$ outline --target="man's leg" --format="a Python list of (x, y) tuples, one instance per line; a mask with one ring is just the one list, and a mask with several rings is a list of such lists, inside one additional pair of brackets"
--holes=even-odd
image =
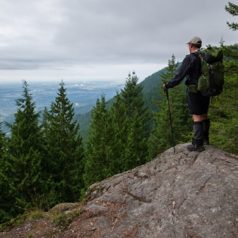
[(209, 145), (209, 135), (210, 121), (211, 120), (207, 119), (202, 121), (203, 125), (203, 133), (204, 145)]
[(206, 120), (207, 120), (207, 114), (203, 114), (205, 115), (192, 115), (193, 119), (193, 130), (194, 136), (193, 134), (192, 144), (187, 147), (188, 150), (191, 151), (196, 151), (200, 152), (204, 150), (204, 136), (203, 121)]

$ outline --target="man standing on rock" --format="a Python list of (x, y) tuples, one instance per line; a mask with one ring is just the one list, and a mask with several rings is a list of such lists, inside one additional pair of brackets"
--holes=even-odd
[(201, 59), (199, 56), (199, 50), (202, 45), (202, 40), (198, 37), (194, 37), (187, 43), (190, 54), (185, 57), (180, 67), (173, 78), (167, 83), (163, 85), (166, 90), (173, 87), (177, 85), (186, 77), (185, 83), (187, 87), (187, 95), (188, 105), (189, 111), (192, 116), (193, 122), (193, 131), (194, 133), (191, 145), (188, 145), (187, 149), (190, 151), (196, 151), (200, 152), (204, 150), (204, 144), (209, 144), (209, 138), (208, 140), (209, 133), (210, 121), (208, 118), (208, 112), (210, 97), (204, 96), (200, 92), (196, 90), (198, 82), (198, 80), (201, 75), (202, 69), (201, 63)]

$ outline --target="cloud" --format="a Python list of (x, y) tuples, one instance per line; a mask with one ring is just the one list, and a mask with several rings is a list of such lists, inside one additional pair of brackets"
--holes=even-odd
[(222, 37), (226, 43), (235, 43), (237, 38), (237, 32), (230, 31), (226, 25), (226, 21), (230, 20), (229, 14), (225, 12), (224, 7), (227, 1), (223, 0), (219, 1), (213, 0), (207, 1), (183, 0), (177, 1), (165, 0), (129, 0), (125, 1), (117, 0), (43, 0), (39, 1), (23, 0), (14, 0), (10, 1), (2, 0), (0, 4), (0, 70), (15, 70), (40, 69), (69, 67), (71, 65), (110, 65), (134, 64), (138, 65), (149, 64), (166, 64), (173, 53), (179, 61), (187, 54), (187, 49), (185, 44), (192, 36), (197, 35), (201, 37), (205, 44), (217, 44)]
[(181, 57), (183, 50), (181, 50), (185, 42), (194, 35), (199, 35), (208, 43), (218, 43), (221, 37), (225, 37), (226, 33), (230, 38), (232, 35), (227, 28), (224, 17), (225, 15), (224, 7), (225, 3), (219, 4), (215, 0), (211, 1), (200, 1), (199, 6), (197, 1), (192, 0), (172, 1), (158, 1), (153, 0), (148, 3), (144, 0), (130, 0), (125, 2), (118, 0), (111, 1), (107, 0), (95, 1), (97, 0), (90, 0), (86, 1), (69, 1), (66, 6), (68, 19), (62, 27), (57, 38), (57, 44), (67, 48), (72, 52), (72, 57), (76, 53), (82, 60), (103, 61), (121, 61), (128, 62), (132, 61), (147, 62), (163, 61), (173, 53), (177, 54)]

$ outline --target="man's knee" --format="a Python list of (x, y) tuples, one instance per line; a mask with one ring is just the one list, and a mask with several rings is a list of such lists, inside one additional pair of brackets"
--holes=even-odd
[(192, 117), (194, 122), (200, 122), (204, 120), (207, 120), (208, 119), (208, 115), (206, 114), (201, 115), (197, 115), (193, 114)]

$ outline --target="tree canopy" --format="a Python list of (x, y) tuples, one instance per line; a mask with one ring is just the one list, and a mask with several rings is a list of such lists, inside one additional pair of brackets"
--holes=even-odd
[[(238, 16), (238, 5), (230, 2), (227, 2), (229, 3), (225, 6), (225, 10), (233, 16)], [(232, 22), (227, 22), (227, 24), (229, 27), (231, 29), (235, 31), (236, 30), (238, 30), (238, 23)]]

